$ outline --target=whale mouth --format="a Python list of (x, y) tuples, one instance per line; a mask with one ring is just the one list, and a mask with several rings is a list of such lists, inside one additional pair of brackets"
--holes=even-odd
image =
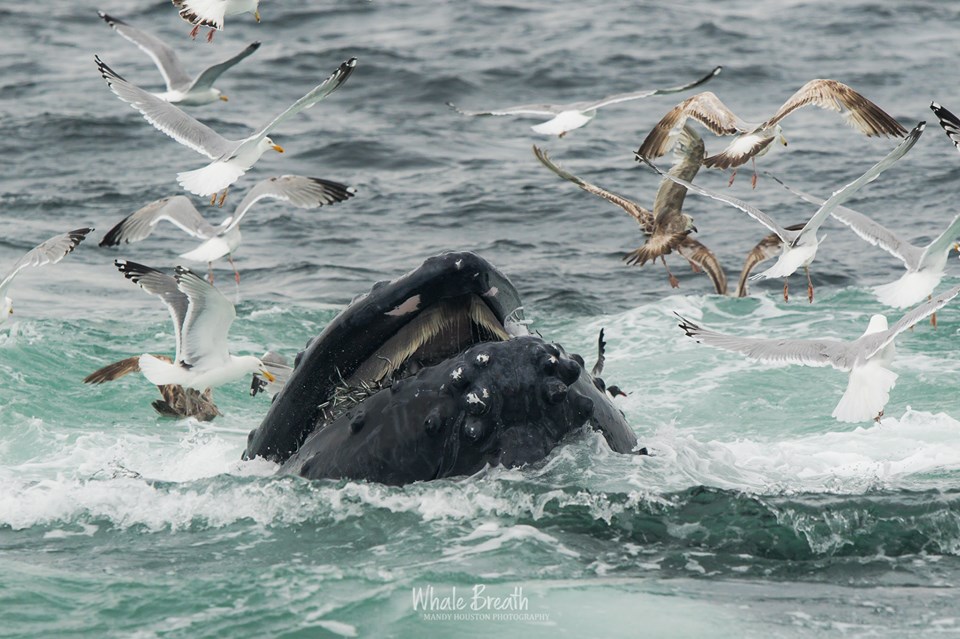
[(477, 295), (470, 294), (455, 298), (443, 299), (417, 313), (416, 317), (387, 339), (372, 355), (362, 362), (357, 367), (344, 381), (349, 388), (367, 385), (382, 385), (387, 379), (401, 379), (415, 373), (423, 367), (435, 365), (479, 343), (508, 340), (511, 335), (487, 304)]

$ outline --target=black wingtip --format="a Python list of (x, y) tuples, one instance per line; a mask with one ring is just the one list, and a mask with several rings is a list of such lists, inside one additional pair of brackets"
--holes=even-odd
[(719, 65), (715, 67), (711, 73), (711, 76), (715, 76), (719, 74), (720, 74), (723, 69), (723, 65)]
[(686, 336), (695, 338), (695, 333), (699, 331), (700, 327), (682, 316), (678, 313), (674, 311), (674, 315), (682, 322), (678, 326), (683, 330)]

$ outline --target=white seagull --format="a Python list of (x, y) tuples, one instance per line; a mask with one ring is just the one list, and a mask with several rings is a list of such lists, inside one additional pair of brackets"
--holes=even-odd
[(256, 51), (260, 46), (261, 42), (254, 42), (238, 54), (227, 60), (207, 68), (196, 77), (192, 77), (183, 66), (175, 52), (161, 40), (99, 10), (98, 15), (121, 36), (137, 46), (152, 59), (163, 77), (167, 88), (165, 93), (153, 94), (167, 102), (189, 106), (195, 106), (220, 101), (228, 101), (228, 97), (212, 85), (223, 73)]
[(173, 363), (149, 354), (142, 354), (139, 359), (139, 366), (142, 373), (150, 382), (159, 386), (173, 384), (200, 391), (219, 386), (257, 371), (269, 380), (273, 377), (258, 357), (252, 356), (234, 356), (229, 353), (227, 339), (229, 329), (236, 316), (235, 308), (218, 290), (188, 269), (178, 266), (173, 277), (146, 266), (124, 260), (116, 260), (115, 264), (124, 275), (149, 293), (160, 297), (167, 307), (173, 320), (176, 340), (176, 354)]
[(192, 38), (196, 38), (202, 25), (210, 28), (207, 38), (207, 42), (211, 42), (216, 30), (223, 30), (225, 16), (252, 13), (258, 23), (262, 20), (259, 11), (259, 0), (172, 0), (173, 5), (177, 8), (180, 16), (186, 21), (194, 25), (190, 33)]
[(568, 132), (584, 126), (594, 118), (598, 109), (613, 104), (659, 95), (681, 92), (701, 85), (720, 73), (722, 66), (717, 66), (709, 73), (696, 81), (680, 86), (661, 89), (615, 94), (596, 101), (585, 101), (559, 105), (551, 104), (531, 104), (486, 111), (463, 111), (450, 102), (446, 104), (464, 116), (502, 116), (511, 115), (545, 117), (552, 118), (540, 124), (530, 127), (537, 133), (545, 135), (555, 135), (562, 137)]
[(206, 262), (211, 269), (210, 278), (212, 283), (212, 262), (226, 256), (234, 271), (237, 284), (241, 279), (231, 256), (241, 244), (240, 222), (251, 207), (261, 199), (279, 199), (300, 208), (310, 209), (344, 201), (356, 194), (356, 189), (333, 181), (295, 175), (285, 175), (266, 179), (256, 184), (242, 200), (234, 213), (224, 219), (216, 226), (211, 225), (199, 212), (188, 197), (180, 195), (165, 198), (152, 202), (122, 220), (106, 233), (99, 246), (117, 246), (121, 244), (141, 241), (151, 235), (159, 222), (168, 221), (193, 237), (205, 240), (197, 248), (179, 256), (192, 261)]
[(241, 140), (228, 140), (175, 106), (127, 82), (97, 57), (96, 61), (101, 74), (115, 94), (140, 112), (149, 123), (175, 140), (213, 160), (210, 164), (200, 169), (178, 173), (178, 181), (185, 190), (200, 196), (215, 195), (222, 191), (221, 204), (226, 196), (226, 189), (258, 161), (264, 152), (271, 149), (282, 153), (284, 149), (268, 138), (268, 133), (289, 117), (316, 104), (341, 86), (352, 73), (356, 64), (356, 57), (343, 63), (332, 75), (279, 115), (247, 137)]
[(13, 304), (8, 292), (16, 275), (25, 268), (57, 263), (73, 250), (94, 229), (90, 228), (81, 228), (50, 238), (29, 251), (18, 260), (6, 276), (0, 283), (0, 324), (4, 323), (13, 312)]
[(646, 159), (638, 154), (637, 159), (648, 164), (659, 174), (684, 186), (689, 190), (727, 203), (745, 212), (782, 239), (782, 251), (774, 266), (763, 272), (753, 275), (750, 279), (784, 278), (784, 300), (788, 299), (788, 287), (786, 278), (802, 266), (807, 276), (809, 301), (813, 302), (813, 287), (809, 272), (809, 265), (815, 257), (821, 239), (817, 237), (817, 231), (833, 209), (851, 197), (862, 187), (872, 181), (910, 150), (919, 138), (926, 124), (922, 121), (907, 135), (905, 139), (886, 156), (857, 179), (838, 190), (824, 203), (799, 231), (792, 231), (782, 227), (765, 213), (739, 199), (703, 188), (661, 171)]
[[(735, 114), (711, 92), (704, 92), (691, 97), (677, 105), (662, 118), (644, 140), (637, 152), (641, 157), (654, 158), (664, 155), (687, 118), (693, 118), (718, 135), (740, 134), (723, 152), (704, 159), (703, 165), (713, 168), (734, 168), (730, 181), (732, 185), (737, 167), (767, 152), (772, 142), (777, 139), (786, 147), (787, 143), (779, 122), (805, 105), (812, 105), (842, 113), (846, 121), (866, 136), (901, 136), (907, 133), (905, 128), (873, 102), (843, 83), (830, 79), (815, 79), (808, 82), (786, 101), (771, 118), (759, 124), (748, 123)], [(756, 186), (756, 171), (751, 182)]]
[[(878, 246), (900, 260), (907, 271), (896, 281), (874, 287), (877, 298), (882, 304), (896, 308), (907, 308), (929, 297), (939, 284), (943, 276), (950, 250), (958, 248), (956, 239), (960, 234), (960, 215), (956, 216), (945, 230), (931, 242), (923, 247), (915, 246), (864, 214), (839, 205), (830, 213), (838, 220), (850, 228), (860, 237), (874, 246)], [(792, 188), (770, 173), (766, 174), (803, 200), (821, 206), (823, 200)]]
[(861, 422), (880, 419), (898, 375), (888, 369), (895, 354), (894, 339), (901, 333), (941, 308), (960, 293), (958, 286), (915, 308), (889, 328), (885, 317), (879, 314), (873, 315), (864, 334), (853, 342), (830, 339), (807, 340), (801, 339), (768, 339), (731, 336), (704, 329), (679, 315), (681, 328), (691, 337), (702, 343), (739, 353), (756, 360), (817, 366), (830, 366), (850, 373), (847, 388), (832, 414), (839, 422)]

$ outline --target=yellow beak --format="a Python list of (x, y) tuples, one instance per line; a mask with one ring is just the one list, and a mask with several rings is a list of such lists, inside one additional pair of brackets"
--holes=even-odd
[(225, 102), (229, 101), (228, 97), (225, 95), (220, 95), (219, 98), (220, 100)]
[(786, 147), (788, 144), (788, 143), (784, 135), (781, 132), (780, 137), (780, 141), (782, 145)]
[(254, 16), (257, 23), (261, 22), (261, 18), (259, 10), (255, 10)]
[(260, 371), (261, 375), (271, 383), (276, 381), (276, 377), (264, 369), (260, 369)]
[(284, 149), (280, 146), (275, 144), (271, 146), (274, 150), (280, 153), (284, 153)]

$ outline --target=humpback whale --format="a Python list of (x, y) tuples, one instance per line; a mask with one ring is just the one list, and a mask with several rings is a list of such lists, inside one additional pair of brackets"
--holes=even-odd
[(487, 465), (519, 466), (541, 460), (562, 440), (588, 426), (600, 432), (614, 452), (631, 453), (638, 447), (636, 438), (621, 412), (606, 393), (604, 381), (585, 368), (582, 358), (527, 331), (517, 290), (499, 270), (473, 252), (451, 252), (427, 259), (420, 267), (391, 282), (377, 282), (370, 292), (356, 299), (298, 354), (290, 377), (273, 401), (261, 425), (250, 433), (243, 458), (263, 457), (281, 463), (280, 471), (314, 479), (331, 478), (361, 479), (394, 485), (476, 473)]

